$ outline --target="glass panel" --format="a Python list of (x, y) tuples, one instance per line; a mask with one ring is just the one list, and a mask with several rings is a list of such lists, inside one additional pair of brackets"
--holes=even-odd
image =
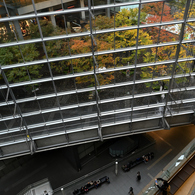
[(82, 36), (84, 37), (78, 38), (70, 38), (70, 44), (71, 54), (75, 54), (76, 56), (76, 54), (89, 53), (91, 52), (91, 41), (90, 37)]
[(82, 120), (82, 127), (84, 128), (92, 126), (94, 126), (98, 125), (98, 122), (97, 117), (95, 118), (93, 118)]
[(124, 52), (119, 52), (114, 54), (115, 64), (116, 67), (127, 66), (131, 65), (135, 63), (135, 55), (136, 51), (135, 50), (132, 50)]
[(115, 89), (113, 88), (107, 88), (109, 89), (104, 89), (98, 90), (98, 93), (101, 100), (108, 99), (112, 98), (113, 100), (114, 96), (114, 93)]
[(156, 96), (146, 97), (137, 98), (133, 100), (133, 105), (134, 107), (141, 106), (145, 105), (148, 106), (151, 104), (157, 104), (158, 102), (162, 102), (161, 97), (160, 95)]
[(74, 109), (70, 109), (62, 110), (63, 118), (65, 119), (73, 117), (78, 117), (84, 114), (81, 110), (82, 109), (76, 108), (72, 108)]
[(58, 105), (56, 97), (51, 97), (53, 98), (49, 97), (51, 98), (42, 99), (38, 100), (40, 105), (42, 111), (43, 110), (53, 108), (59, 107), (58, 106)]
[[(96, 17), (95, 15), (95, 20), (92, 20), (92, 26), (93, 30), (98, 30), (109, 29), (114, 28), (114, 17), (112, 16), (113, 17), (108, 17), (108, 15), (104, 16), (106, 15), (97, 15)], [(104, 40), (108, 35), (106, 35), (107, 33), (106, 34), (102, 34), (96, 35), (98, 39)], [(85, 27), (89, 32), (90, 30), (90, 25), (88, 24), (86, 24)], [(106, 8), (107, 14), (109, 14), (109, 12), (110, 8), (108, 8), (107, 10)], [(110, 15), (112, 15), (112, 13), (110, 10)]]
[(47, 122), (57, 120), (61, 120), (62, 119), (61, 115), (59, 111), (54, 111), (56, 112), (47, 113), (43, 114), (43, 115), (45, 122)]
[[(8, 129), (16, 128), (20, 128), (21, 123), (21, 119), (20, 118), (16, 118), (18, 119), (7, 120), (3, 123), (5, 123), (7, 128), (5, 129), (9, 128)], [(22, 126), (24, 126), (24, 122), (23, 121)]]
[(191, 63), (189, 62), (181, 62), (177, 63), (177, 64), (175, 68), (175, 74), (182, 74), (189, 73), (192, 67)]
[(160, 90), (161, 82), (159, 81), (155, 81), (157, 82), (152, 82), (142, 83), (135, 85), (135, 94), (151, 93), (153, 90), (159, 91)]
[(102, 85), (114, 84), (114, 72), (108, 72), (106, 73), (98, 74), (97, 77), (99, 84), (97, 84), (101, 86)]
[(72, 94), (61, 96), (58, 97), (59, 102), (61, 107), (70, 105), (74, 104), (78, 104), (77, 97), (77, 95), (80, 93), (76, 94)]
[(7, 106), (2, 106), (0, 107), (1, 113), (0, 112), (1, 116), (1, 117), (12, 116), (14, 115), (14, 110), (16, 115), (18, 114), (17, 109), (16, 110), (15, 112), (15, 105), (5, 105)]
[(132, 102), (132, 100), (130, 99), (128, 99), (126, 100), (114, 102), (112, 103), (114, 107), (112, 108), (115, 110), (123, 109), (127, 108), (131, 108)]
[(39, 89), (39, 84), (34, 84), (36, 85), (28, 85), (17, 87), (12, 88), (12, 90), (16, 99), (21, 99), (30, 97), (34, 97), (36, 96), (36, 92), (38, 92), (40, 88)]
[(161, 26), (160, 36), (159, 38), (159, 42), (164, 42), (179, 41), (179, 37), (181, 29), (181, 24), (174, 24), (176, 25), (171, 25)]
[[(26, 117), (25, 118), (25, 122), (26, 120), (27, 125), (31, 125), (41, 123), (45, 122), (44, 121), (42, 116), (40, 115), (42, 114), (36, 114), (35, 116), (34, 114), (32, 118), (32, 116)], [(36, 123), (35, 122), (36, 120)]]
[(115, 110), (114, 107), (114, 105), (112, 101), (111, 103), (101, 104), (99, 105), (101, 112), (111, 111)]
[(131, 118), (131, 112), (124, 112), (126, 113), (122, 113), (114, 115), (114, 122), (121, 122), (126, 121), (130, 122)]
[[(23, 62), (23, 61), (20, 50), (18, 46), (14, 46), (10, 47), (6, 47), (2, 48), (1, 46), (0, 51), (0, 61), (2, 66), (5, 65), (16, 64), (22, 62)], [(31, 51), (27, 50), (29, 49), (29, 46), (25, 46), (22, 50), (23, 52), (26, 51), (27, 53)], [(33, 48), (33, 52), (35, 49), (36, 48)]]
[(122, 86), (115, 88), (114, 89), (115, 97), (118, 98), (116, 97), (121, 97), (125, 96), (132, 95), (133, 91), (133, 85), (125, 85), (127, 86)]
[[(80, 120), (78, 121), (66, 122), (66, 128), (67, 130), (71, 130), (82, 129), (82, 124)], [(78, 136), (77, 139), (78, 141)]]
[[(5, 43), (11, 41), (9, 40), (14, 41), (15, 41), (15, 35), (13, 29), (14, 29), (14, 25), (13, 27), (11, 22), (1, 22), (0, 25), (0, 43)], [(3, 15), (4, 14), (1, 14), (1, 18)]]
[(150, 49), (139, 49), (137, 53), (137, 64), (142, 63), (154, 62), (155, 60), (155, 58), (156, 48), (152, 48)]
[(143, 30), (140, 29), (139, 32), (139, 36), (138, 45), (151, 45), (153, 42), (151, 38), (151, 37), (148, 32), (145, 31), (145, 29)]
[[(162, 77), (169, 75), (173, 74), (172, 73), (172, 71), (173, 65), (171, 64), (161, 64), (163, 65), (153, 66), (149, 66), (136, 69), (138, 70), (135, 72), (139, 74), (136, 74), (136, 80), (143, 79), (153, 78)], [(141, 73), (141, 74), (138, 73), (142, 72)]]
[(101, 123), (103, 124), (114, 123), (115, 121), (115, 116), (113, 115), (110, 115), (106, 116), (101, 116)]
[[(158, 47), (157, 52), (156, 60), (159, 61), (163, 61), (168, 60), (175, 59), (176, 52), (177, 50), (177, 46), (175, 45), (170, 45), (172, 46), (168, 46)], [(152, 48), (152, 52), (155, 52), (153, 51), (157, 49), (153, 48)]]
[(86, 115), (95, 114), (96, 116), (97, 112), (97, 106), (95, 105), (91, 105), (93, 106), (82, 107), (81, 106), (79, 110), (78, 108), (76, 109), (80, 112), (78, 113), (81, 117), (82, 120), (82, 115)]
[[(142, 7), (141, 11), (143, 15), (144, 14), (145, 14), (146, 20), (145, 22), (148, 23), (159, 23), (161, 21), (161, 17), (163, 8), (163, 2), (157, 2), (153, 3), (151, 3), (143, 4)], [(170, 14), (169, 11), (167, 14), (171, 15)], [(167, 4), (166, 7), (168, 7)]]
[(71, 60), (64, 60), (60, 61), (52, 62), (50, 63), (52, 71), (54, 78), (55, 76), (66, 75), (74, 73), (72, 71), (72, 69)]
[(76, 80), (75, 78), (77, 88), (80, 89), (85, 88), (94, 87), (95, 81), (94, 75), (87, 75), (89, 76), (76, 77)]
[(69, 61), (70, 67), (72, 64), (75, 73), (84, 72), (93, 71), (93, 58), (91, 57), (83, 57), (85, 58), (80, 58), (74, 59), (71, 61)]
[[(10, 92), (8, 93), (8, 89), (0, 89), (0, 102), (5, 102), (5, 101), (12, 101), (12, 97), (11, 97)], [(6, 100), (7, 97), (7, 100)], [(8, 94), (7, 94), (8, 93)]]
[(192, 23), (186, 23), (184, 35), (184, 40), (194, 40), (195, 35), (194, 37), (195, 34), (194, 31), (195, 22), (190, 22)]
[(0, 131), (7, 130), (8, 130), (5, 123), (2, 121), (0, 121)]
[(189, 78), (187, 77), (182, 77), (180, 78), (174, 78), (172, 86), (172, 89), (176, 88), (180, 88), (179, 89), (184, 87), (187, 86), (188, 86), (189, 80)]
[(50, 82), (44, 82), (39, 84), (39, 87), (37, 91), (36, 92), (37, 97), (39, 95), (44, 95), (48, 94), (52, 93), (50, 94), (54, 93), (54, 90), (52, 81), (48, 81)]
[[(193, 1), (191, 2), (190, 0), (190, 6), (188, 14), (188, 18), (194, 18), (195, 16), (195, 6)], [(184, 3), (187, 1), (185, 0), (186, 1), (181, 1)]]
[(195, 48), (194, 44), (190, 43), (186, 43), (188, 44), (182, 44), (180, 48), (179, 58), (187, 58), (194, 57), (195, 55)]
[(78, 95), (78, 99), (79, 103), (85, 103), (91, 101), (95, 101), (96, 99), (95, 91), (90, 91), (88, 92), (80, 93), (76, 94)]
[(116, 84), (117, 83), (131, 81), (133, 81), (134, 73), (134, 69), (128, 69), (126, 70), (115, 71), (114, 73), (115, 79)]
[(96, 51), (112, 50), (115, 48), (114, 45), (115, 41), (114, 40), (114, 34), (117, 34), (115, 33), (101, 33), (103, 34), (99, 34), (95, 35), (94, 39), (95, 39), (93, 43), (94, 49)]
[[(69, 39), (59, 39), (57, 40), (47, 41), (45, 42), (48, 56), (50, 58), (60, 57), (65, 56), (69, 56), (70, 52), (69, 54)], [(51, 64), (55, 64), (59, 63), (61, 65), (60, 63), (62, 62), (54, 62)]]
[(55, 84), (57, 92), (58, 93), (68, 91), (75, 90), (74, 79), (75, 78), (66, 78), (68, 79), (57, 80), (56, 79)]
[[(122, 6), (118, 8), (115, 8), (118, 12), (115, 17), (115, 23), (116, 27), (122, 27), (127, 26), (138, 25), (138, 9), (139, 5), (137, 4), (134, 5)], [(147, 15), (142, 13), (141, 14), (141, 18), (143, 18)]]
[(26, 113), (35, 111), (39, 111), (40, 109), (38, 103), (38, 101), (34, 100), (36, 101), (31, 101), (23, 103), (18, 104), (20, 108), (22, 113)]

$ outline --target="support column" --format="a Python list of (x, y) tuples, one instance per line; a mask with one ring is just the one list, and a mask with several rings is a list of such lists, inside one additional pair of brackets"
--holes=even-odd
[[(110, 8), (107, 8), (106, 11), (107, 18), (108, 16), (110, 19)], [(107, 0), (107, 5), (110, 4), (110, 0)]]
[[(19, 20), (14, 20), (13, 22), (16, 32), (18, 36), (18, 39), (23, 40), (24, 40), (21, 29), (20, 25), (18, 21)], [(10, 10), (10, 14), (11, 16), (15, 16), (16, 14), (15, 15), (14, 11)]]
[[(53, 26), (56, 27), (56, 23), (55, 16), (53, 15), (51, 15), (50, 18)], [(53, 11), (53, 7), (52, 7), (48, 9), (50, 10), (48, 11)]]
[[(85, 20), (86, 19), (85, 15), (85, 11), (83, 11), (82, 10), (81, 15), (82, 20)], [(85, 7), (84, 4), (84, 0), (80, 0), (80, 4), (81, 8)]]
[(24, 40), (21, 30), (20, 24), (19, 24), (18, 20), (14, 20), (13, 22), (15, 27), (15, 29), (17, 33), (18, 37), (20, 40)]
[(65, 155), (66, 155), (66, 159), (70, 162), (73, 167), (74, 168), (79, 172), (81, 169), (81, 164), (78, 152), (77, 146), (70, 146), (72, 147), (68, 147), (64, 149)]

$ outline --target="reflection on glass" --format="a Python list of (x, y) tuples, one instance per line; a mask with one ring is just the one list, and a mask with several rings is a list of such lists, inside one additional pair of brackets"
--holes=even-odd
[(11, 41), (15, 41), (15, 37), (14, 30), (13, 32), (14, 27), (11, 22), (3, 22), (5, 23), (0, 23), (0, 43), (5, 43)]
[(98, 81), (98, 85), (101, 85), (114, 84), (114, 72), (109, 72), (105, 73), (99, 74), (97, 76)]
[[(115, 15), (115, 27), (122, 27), (129, 26), (138, 25), (138, 5), (132, 5), (128, 6), (124, 6), (120, 7), (120, 11)], [(146, 14), (142, 12), (141, 13), (141, 18), (140, 22), (145, 20)]]
[(115, 82), (117, 83), (131, 81), (133, 80), (134, 73), (134, 69), (125, 69), (127, 70), (115, 71), (114, 75), (115, 77)]
[(74, 79), (75, 78), (66, 78), (68, 79), (56, 80), (55, 83), (56, 89), (59, 94), (59, 92), (68, 91), (75, 90)]
[(70, 95), (58, 96), (58, 99), (61, 107), (66, 106), (73, 105), (74, 104), (78, 104), (77, 96), (74, 94), (68, 94)]
[(184, 34), (184, 35), (183, 39), (186, 40), (194, 40), (194, 34), (195, 36), (194, 30), (195, 22), (190, 22), (192, 23), (186, 23)]
[(90, 87), (94, 87), (95, 85), (95, 80), (94, 75), (87, 75), (89, 76), (76, 77), (75, 82), (76, 80), (76, 85), (78, 89), (86, 88)]
[[(175, 59), (175, 55), (177, 50), (177, 45), (170, 45), (172, 46), (168, 46), (158, 47), (157, 49), (156, 58), (157, 61), (164, 61), (168, 60)], [(156, 48), (152, 48), (152, 52), (155, 53), (156, 49)], [(183, 52), (182, 55), (185, 55), (185, 52)], [(181, 47), (181, 51), (185, 51), (182, 49)]]
[(100, 100), (110, 99), (114, 99), (114, 88), (110, 88), (108, 89), (104, 89), (98, 90), (98, 93)]
[(57, 97), (53, 97), (51, 98), (47, 98), (38, 100), (40, 107), (41, 111), (42, 110), (53, 108), (57, 108), (58, 106), (58, 102), (56, 98)]
[[(114, 28), (114, 17), (112, 16), (110, 17), (102, 15), (98, 15), (97, 17), (96, 15), (94, 20), (92, 20), (92, 29), (94, 30), (98, 30), (109, 29)], [(90, 31), (90, 24), (87, 24), (83, 27), (88, 31)], [(106, 37), (106, 36), (103, 35), (105, 34), (100, 34), (102, 35), (97, 35), (98, 39), (102, 39)]]
[(70, 44), (71, 54), (75, 54), (90, 53), (91, 51), (91, 41), (90, 37), (83, 37), (79, 38), (71, 38), (70, 40)]
[(186, 43), (188, 44), (182, 44), (180, 49), (179, 58), (194, 57), (195, 53), (195, 48), (194, 44), (190, 43)]
[[(162, 22), (166, 22), (174, 20), (174, 14), (171, 13), (175, 11), (172, 9), (171, 11), (171, 7), (167, 2), (166, 4), (162, 2), (157, 2), (153, 3), (150, 3), (144, 4), (142, 10), (140, 11), (146, 14), (146, 23), (158, 23), (162, 21)], [(163, 11), (163, 16), (162, 14)]]
[(47, 53), (49, 58), (59, 57), (66, 56), (70, 54), (69, 51), (69, 46), (68, 48), (69, 40), (67, 39), (57, 39), (59, 40), (47, 41), (46, 44)]
[[(50, 63), (53, 75), (54, 76), (65, 75), (72, 74), (71, 60), (64, 60), (60, 61), (52, 62)], [(45, 73), (46, 75), (46, 72)]]
[(86, 57), (82, 58), (78, 58), (71, 60), (69, 60), (68, 64), (73, 67), (74, 71), (74, 73), (84, 72), (93, 71), (93, 58), (91, 57)]
[(26, 103), (20, 103), (19, 106), (22, 113), (26, 113), (35, 111), (39, 111), (40, 109), (39, 105), (37, 100), (33, 100), (35, 101), (24, 102)]
[(149, 33), (146, 31), (140, 29), (139, 32), (139, 36), (138, 45), (151, 45), (153, 42)]
[(76, 94), (78, 95), (78, 99), (79, 103), (82, 103), (80, 104), (85, 103), (86, 103), (90, 101), (95, 101), (96, 99), (95, 91), (89, 91), (91, 92), (80, 93)]

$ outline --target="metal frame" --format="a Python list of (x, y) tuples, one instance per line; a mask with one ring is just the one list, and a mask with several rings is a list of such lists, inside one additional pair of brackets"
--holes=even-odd
[[(5, 84), (0, 86), (0, 90), (7, 90), (4, 101), (0, 102), (0, 108), (12, 105), (13, 109), (13, 115), (5, 116), (1, 114), (0, 123), (4, 124), (6, 128), (0, 131), (0, 159), (8, 158), (13, 155), (22, 155), (27, 153), (31, 154), (45, 150), (78, 144), (107, 139), (113, 137), (149, 131), (149, 129), (137, 130), (132, 130), (132, 124), (141, 121), (159, 120), (160, 126), (165, 129), (170, 129), (170, 125), (166, 119), (169, 117), (194, 114), (193, 105), (190, 109), (188, 104), (194, 105), (195, 101), (194, 97), (184, 98), (184, 96), (179, 100), (174, 98), (173, 93), (191, 93), (195, 90), (195, 86), (180, 87), (176, 82), (176, 87), (172, 88), (173, 79), (186, 78), (193, 84), (190, 78), (195, 76), (195, 72), (192, 72), (191, 68), (188, 74), (180, 67), (182, 74), (175, 74), (175, 69), (179, 62), (195, 61), (195, 56), (191, 57), (179, 59), (179, 54), (182, 44), (194, 44), (195, 40), (183, 40), (185, 26), (190, 22), (195, 22), (195, 18), (187, 19), (188, 11), (190, 7), (191, 0), (187, 0), (184, 16), (183, 20), (166, 22), (162, 22), (162, 15), (160, 23), (148, 24), (140, 24), (141, 6), (148, 3), (163, 2), (162, 13), (166, 1), (153, 0), (147, 1), (140, 0), (136, 2), (117, 3), (97, 6), (91, 6), (91, 1), (88, 0), (88, 7), (65, 10), (62, 3), (62, 11), (56, 11), (41, 13), (37, 13), (34, 0), (32, 0), (32, 5), (35, 13), (21, 16), (10, 16), (4, 0), (3, 0), (8, 16), (4, 18), (0, 18), (0, 22), (8, 22), (36, 18), (39, 30), (40, 38), (29, 40), (18, 40), (14, 30), (14, 34), (17, 42), (12, 42), (0, 44), (0, 48), (18, 46), (24, 63), (0, 65), (0, 73), (2, 76)], [(94, 10), (114, 8), (127, 5), (139, 5), (138, 12), (138, 24), (134, 26), (116, 28), (114, 19), (114, 29), (93, 30), (92, 21), (95, 17)], [(45, 44), (48, 41), (78, 37), (84, 36), (90, 36), (91, 44), (91, 52), (89, 53), (72, 55), (69, 44), (69, 55), (60, 57), (50, 58), (48, 56)], [(94, 45), (97, 45), (95, 35), (106, 33), (114, 33), (114, 42), (115, 44), (115, 32), (123, 31), (137, 29), (136, 45), (131, 47), (116, 49), (114, 45), (114, 50), (100, 51), (96, 51)], [(173, 45), (177, 47), (175, 59), (164, 61), (159, 61), (137, 64), (138, 50), (145, 49), (156, 48), (156, 54), (159, 47), (169, 46)], [(136, 50), (135, 60), (134, 64), (118, 67), (114, 63), (113, 68), (98, 70), (98, 64), (96, 58), (98, 55), (112, 54)], [(39, 21), (40, 17), (55, 15), (64, 15), (65, 30), (66, 34), (58, 36), (48, 37), (43, 37), (41, 26)], [(72, 34), (68, 34), (66, 23), (66, 14), (80, 12), (85, 11), (89, 13), (89, 20), (90, 32), (85, 32)], [(17, 99), (14, 94), (13, 90), (14, 88), (37, 84), (51, 81), (53, 89), (52, 94), (37, 95), (35, 89), (32, 97)], [(174, 64), (170, 75), (140, 80), (136, 80), (137, 68), (165, 65)], [(30, 62), (26, 62), (20, 48), (24, 45), (33, 43), (42, 43), (46, 59)], [(100, 85), (98, 79), (98, 75), (113, 72), (115, 77), (118, 71), (124, 71), (130, 69), (134, 70), (133, 80), (124, 82), (117, 83), (114, 77), (114, 84)], [(182, 24), (179, 41), (159, 43), (160, 30), (161, 26)], [(159, 27), (158, 43), (150, 45), (138, 45), (139, 37), (139, 30), (144, 28)], [(6, 70), (20, 67), (26, 67), (29, 80), (24, 82), (16, 83), (9, 83), (6, 75)], [(145, 92), (136, 94), (135, 90), (140, 84), (157, 82), (169, 79), (169, 85), (168, 90)], [(72, 74), (67, 75), (55, 76), (53, 74), (50, 63), (64, 60), (71, 60), (71, 64)], [(81, 59), (86, 57), (92, 57), (93, 61), (93, 71), (75, 73), (72, 60), (77, 58)], [(50, 75), (46, 78), (32, 80), (27, 67), (40, 64), (46, 64)], [(75, 78), (93, 74), (95, 86), (91, 87), (78, 89)], [(74, 86), (73, 90), (58, 92), (56, 88), (56, 80), (74, 79)], [(63, 117), (63, 111), (83, 108), (87, 110), (91, 108), (96, 105), (96, 112), (80, 114), (76, 117)], [(124, 133), (117, 133), (108, 135), (104, 135), (104, 128), (111, 127), (124, 124), (131, 124), (129, 130)], [(23, 151), (13, 154), (7, 155), (3, 150), (4, 147), (19, 144), (26, 143), (30, 151)], [(42, 139), (53, 138), (58, 136), (63, 136), (65, 141), (62, 143), (40, 147), (36, 143)], [(147, 97), (159, 97), (164, 94), (166, 97), (165, 101), (136, 106), (136, 102), (142, 98)], [(38, 104), (39, 110), (32, 112), (28, 112), (22, 113), (20, 106), (21, 103), (28, 103), (35, 100)], [(59, 97), (66, 95), (76, 95), (76, 102), (70, 105), (64, 106), (60, 105)], [(95, 96), (95, 101), (79, 102), (78, 94), (85, 92), (94, 92)], [(39, 101), (48, 99), (56, 97), (56, 105), (52, 108), (45, 109), (41, 108)], [(116, 90), (124, 86), (132, 86), (131, 95), (119, 96), (116, 95)], [(114, 90), (113, 98), (101, 99), (99, 91), (109, 89)], [(30, 125), (26, 121), (29, 116), (33, 117), (38, 116), (42, 117), (43, 123), (36, 122)], [(59, 112), (60, 119), (45, 120), (45, 114), (54, 114)], [(119, 103), (131, 100), (131, 106), (122, 108), (115, 107), (115, 103)], [(88, 137), (81, 138), (78, 136), (77, 140), (70, 140), (71, 135), (78, 133), (89, 134)], [(20, 119), (20, 126), (11, 129), (8, 124)], [(100, 110), (101, 106), (107, 106), (110, 102), (114, 108), (107, 111)], [(84, 120), (92, 121), (94, 118), (98, 123), (90, 123), (86, 126)], [(69, 124), (70, 122), (75, 123), (74, 130)], [(177, 112), (172, 109), (175, 105), (178, 106)], [(98, 133), (96, 135), (90, 134), (93, 130)], [(80, 128), (77, 123), (85, 124)], [(163, 113), (158, 109), (163, 107)], [(54, 126), (56, 131), (51, 131)], [(12, 100), (8, 100), (9, 94)], [(8, 137), (12, 141), (6, 141)]]

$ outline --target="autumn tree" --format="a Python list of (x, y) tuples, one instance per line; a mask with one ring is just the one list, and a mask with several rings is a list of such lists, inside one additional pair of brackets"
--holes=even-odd
[[(115, 19), (115, 23), (116, 27), (130, 26), (134, 25), (138, 25), (138, 8), (133, 8), (135, 9), (123, 9), (119, 12), (116, 15)], [(144, 12), (141, 12), (140, 15), (140, 23), (146, 21), (146, 15), (148, 15)]]
[[(173, 19), (172, 15), (171, 14), (171, 9), (165, 2), (164, 7), (163, 9), (163, 2), (158, 2), (156, 3), (149, 3), (144, 5), (141, 11), (147, 13), (148, 15), (146, 19), (146, 22), (149, 23), (159, 23), (161, 20), (161, 16), (162, 18), (162, 22), (172, 21)], [(162, 12), (163, 10), (163, 14), (162, 16)]]
[[(112, 44), (115, 44), (115, 48), (117, 49), (121, 48), (134, 47), (136, 44), (137, 30), (135, 29), (133, 30), (119, 31), (115, 33), (115, 37), (113, 34), (108, 37), (108, 42)], [(123, 53), (115, 56), (117, 57), (115, 58), (117, 67), (118, 66), (123, 66), (129, 64), (127, 63), (134, 64), (136, 51), (135, 50), (131, 50)], [(141, 43), (143, 45), (147, 45), (152, 44), (152, 41), (148, 33), (140, 29), (139, 32), (139, 43)], [(137, 51), (137, 55), (138, 63), (142, 63), (146, 57), (147, 59), (148, 57), (148, 56), (152, 55), (149, 50), (145, 49), (143, 50), (139, 50)], [(115, 38), (115, 42), (114, 40)]]
[[(171, 65), (161, 64), (163, 65), (151, 66), (143, 67), (141, 68), (142, 74), (141, 72), (141, 77), (145, 79), (150, 78), (160, 77), (170, 75), (172, 72), (173, 67), (172, 63)], [(155, 56), (158, 62), (159, 61), (164, 61), (172, 59), (174, 59), (176, 54), (177, 46), (178, 45), (173, 45), (175, 46), (169, 46), (159, 47), (157, 52), (157, 56)], [(189, 71), (189, 67), (187, 66), (185, 62), (182, 62), (181, 64), (180, 62), (180, 66), (176, 66), (175, 73), (182, 72), (182, 71), (187, 72)], [(154, 89), (159, 90), (160, 88), (160, 84), (157, 80), (156, 82), (146, 84), (146, 87), (151, 87)], [(182, 58), (186, 58), (186, 52), (185, 48), (181, 47), (179, 57)], [(159, 82), (163, 82), (168, 85), (168, 81), (170, 80), (164, 80)], [(152, 48), (152, 53), (156, 53), (156, 48)], [(183, 79), (181, 79), (177, 81), (179, 82), (183, 82)]]
[[(171, 8), (166, 4), (164, 4), (164, 9), (163, 6), (163, 2), (159, 2), (155, 3), (149, 3), (144, 5), (141, 11), (147, 13), (148, 15), (146, 18), (146, 23), (157, 23), (161, 22), (161, 16), (162, 18), (162, 22), (172, 21), (174, 19), (171, 14)], [(165, 26), (161, 27), (160, 31), (159, 28), (160, 27), (154, 27), (144, 28), (143, 30), (149, 33), (150, 37), (151, 36), (154, 43), (163, 42), (168, 42), (176, 40), (178, 37), (178, 35), (170, 32), (168, 32), (172, 30), (172, 31), (176, 30), (174, 26), (168, 26), (170, 27)], [(169, 31), (165, 29), (167, 28), (171, 28), (169, 30)], [(163, 15), (162, 13), (163, 10)]]
[[(19, 49), (18, 46), (14, 46), (10, 47), (0, 48), (0, 61), (1, 65), (8, 65), (13, 64), (22, 63), (24, 57), (25, 62), (32, 61), (36, 60), (38, 58), (39, 54), (35, 46), (35, 44), (28, 44), (21, 46), (19, 51)], [(17, 83), (18, 82), (26, 81), (32, 79), (36, 79), (41, 77), (41, 73), (40, 71), (42, 67), (42, 65), (34, 65), (25, 67), (27, 66), (25, 66), (11, 69), (6, 70), (6, 75), (9, 82)], [(20, 51), (21, 50), (23, 57), (22, 59), (22, 57)], [(29, 73), (31, 78), (29, 78), (28, 72)]]
[[(40, 25), (41, 27), (42, 33), (44, 37), (48, 37), (49, 36), (54, 32), (55, 28), (52, 24), (51, 21), (45, 20), (39, 20)], [(40, 34), (38, 26), (38, 24), (32, 23), (30, 23), (29, 29), (31, 38), (40, 38)]]
[[(105, 16), (99, 15), (95, 17), (95, 20), (92, 20), (92, 29), (94, 30), (98, 30), (109, 29), (114, 28), (114, 17), (110, 17), (110, 18)], [(100, 40), (104, 40), (105, 41), (107, 39), (108, 35), (107, 33), (102, 33), (104, 34), (97, 34), (95, 37)], [(84, 29), (90, 31), (90, 25), (88, 24), (86, 25), (85, 25)]]
[[(115, 32), (115, 34), (111, 34), (108, 38), (108, 42), (114, 46), (114, 44), (116, 49), (122, 48), (133, 47), (136, 45), (137, 32), (136, 28), (132, 30), (120, 31)], [(126, 27), (127, 26), (137, 25), (138, 19), (138, 9), (136, 8), (134, 9), (122, 9), (116, 16), (116, 26)], [(124, 52), (121, 54), (116, 55), (116, 65), (119, 66), (127, 65), (127, 63), (131, 63), (130, 64), (134, 63), (136, 51), (134, 50), (129, 50), (131, 51)], [(152, 41), (148, 33), (140, 29), (139, 32), (139, 44), (146, 45), (152, 44)], [(143, 59), (149, 55), (147, 49), (145, 50), (138, 50), (138, 63), (144, 62), (143, 61)], [(145, 15), (146, 14), (142, 14), (141, 16), (144, 20)]]
[[(71, 43), (71, 48), (72, 54), (89, 53), (91, 52), (91, 41), (90, 39), (86, 41), (84, 40), (73, 39)], [(78, 58), (73, 60), (72, 59), (72, 64), (75, 71), (76, 72), (80, 72), (93, 71), (93, 59), (91, 58)], [(109, 68), (113, 63), (113, 55), (111, 54), (103, 54), (105, 55), (100, 55), (96, 57), (97, 62), (98, 64), (98, 68)], [(107, 76), (100, 74), (98, 74), (98, 80), (101, 86), (102, 85), (107, 84), (111, 82), (114, 78), (112, 74), (107, 74)], [(99, 40), (96, 41), (97, 44), (96, 49), (100, 51), (104, 50), (108, 50), (111, 48), (111, 44), (110, 44), (107, 42)], [(89, 85), (92, 83), (94, 83), (94, 78), (90, 76), (86, 76), (84, 77), (80, 77), (76, 78), (76, 82), (79, 84), (84, 83), (88, 83)]]
[[(47, 41), (46, 44), (47, 53), (50, 58), (52, 58), (66, 56), (70, 55), (69, 48), (70, 43), (69, 39), (56, 39), (58, 40)], [(51, 62), (51, 67), (54, 72), (59, 73), (67, 74), (67, 73), (71, 72), (71, 69), (67, 62), (63, 60), (64, 61)], [(55, 27), (55, 28), (51, 34), (49, 35), (51, 36), (62, 35), (66, 34), (65, 30), (59, 27)]]

